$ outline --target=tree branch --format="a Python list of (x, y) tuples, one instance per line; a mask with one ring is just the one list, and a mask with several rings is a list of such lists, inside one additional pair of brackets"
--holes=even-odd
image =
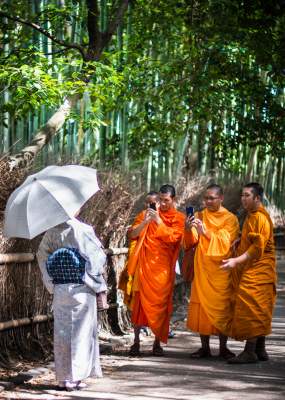
[(74, 43), (69, 43), (65, 41), (61, 40), (57, 38), (39, 25), (35, 24), (35, 23), (24, 20), (19, 17), (15, 16), (12, 16), (4, 12), (0, 11), (0, 16), (4, 17), (10, 20), (21, 23), (22, 24), (30, 27), (35, 30), (39, 32), (53, 41), (53, 42), (70, 49), (74, 49), (79, 51), (83, 59), (85, 59), (85, 53), (84, 49), (81, 45)]
[(125, 13), (130, 2), (130, 0), (121, 0), (118, 6), (114, 16), (112, 20), (110, 22), (105, 33), (104, 34), (104, 42), (109, 42), (112, 36), (115, 32), (115, 31), (121, 22)]
[(98, 39), (100, 35), (99, 26), (98, 28), (99, 14), (98, 5), (96, 0), (86, 0), (88, 10), (87, 23), (88, 32), (89, 38), (89, 46), (90, 48), (94, 48)]
[(37, 133), (29, 144), (18, 153), (7, 157), (7, 164), (10, 170), (17, 168), (25, 168), (33, 162), (35, 157), (47, 143), (51, 142), (50, 141), (64, 124), (67, 117), (74, 106), (78, 100), (79, 96), (76, 94), (65, 99), (64, 103), (58, 109), (47, 122), (47, 123), (40, 128)]
[(98, 7), (97, 0), (86, 0), (87, 7), (88, 11), (87, 21), (87, 25), (89, 40), (89, 46), (87, 56), (87, 60), (96, 60), (100, 58), (101, 51), (102, 34), (99, 29), (99, 11)]
[(113, 17), (104, 33), (100, 32), (98, 25), (99, 15), (97, 0), (86, 0), (88, 11), (88, 22), (87, 22), (89, 38), (89, 47), (88, 54), (86, 58), (88, 60), (93, 60), (95, 61), (99, 59), (104, 49), (110, 41), (117, 28), (121, 22), (128, 6), (131, 0), (120, 0), (116, 10)]

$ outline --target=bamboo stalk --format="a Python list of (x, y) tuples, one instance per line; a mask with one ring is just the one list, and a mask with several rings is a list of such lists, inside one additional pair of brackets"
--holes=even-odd
[(12, 253), (8, 254), (0, 254), (0, 264), (13, 263), (21, 263), (30, 262), (34, 260), (35, 259), (35, 255), (32, 253)]
[(29, 325), (35, 323), (39, 323), (48, 321), (54, 318), (53, 317), (52, 315), (36, 315), (36, 316), (28, 318), (29, 317), (19, 319), (9, 320), (11, 321), (0, 322), (0, 331), (1, 331), (12, 328), (24, 326)]
[[(40, 323), (52, 320), (53, 319), (53, 315), (49, 314), (51, 315), (38, 315), (29, 318), (27, 317), (19, 319), (14, 319), (9, 321), (1, 322), (0, 323), (0, 332), (8, 329), (22, 327), (20, 326), (25, 326), (37, 323)], [(109, 303), (109, 308), (116, 308), (121, 307), (119, 304), (115, 303), (111, 303), (110, 305)]]
[[(32, 253), (8, 253), (6, 254), (0, 254), (0, 264), (15, 263), (27, 263), (32, 261), (35, 259), (35, 255)], [(128, 252), (128, 248), (108, 248), (110, 249), (105, 249), (105, 253), (110, 256), (123, 254), (127, 254)]]
[(128, 248), (108, 248), (110, 249), (105, 249), (105, 253), (108, 255), (112, 256), (114, 255), (127, 254), (128, 252)]

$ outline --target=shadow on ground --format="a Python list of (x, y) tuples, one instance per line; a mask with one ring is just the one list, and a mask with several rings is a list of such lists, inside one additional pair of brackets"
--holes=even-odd
[[(131, 399), (136, 400), (149, 400), (153, 399), (174, 400), (178, 399), (197, 400), (280, 400), (285, 398), (285, 290), (285, 263), (279, 263), (280, 276), (278, 296), (273, 323), (273, 331), (267, 340), (267, 347), (270, 354), (270, 361), (247, 365), (230, 365), (216, 355), (218, 351), (218, 340), (214, 337), (211, 342), (214, 356), (209, 359), (195, 360), (189, 358), (189, 354), (199, 347), (199, 337), (184, 330), (184, 324), (181, 323), (174, 339), (169, 340), (164, 357), (155, 357), (151, 355), (152, 338), (146, 338), (142, 350), (144, 356), (130, 359), (127, 355), (127, 349), (122, 349), (113, 354), (101, 356), (104, 370), (104, 378), (96, 380), (88, 379), (89, 386), (87, 391), (67, 392), (58, 391), (54, 383), (54, 376), (49, 376), (49, 381), (44, 382), (44, 376), (40, 384), (32, 381), (19, 386), (14, 391), (0, 393), (0, 399), (40, 399), (49, 400), (56, 399), (69, 400), (76, 399), (119, 400)], [(237, 353), (244, 347), (241, 343), (230, 340), (229, 345), (230, 349)]]

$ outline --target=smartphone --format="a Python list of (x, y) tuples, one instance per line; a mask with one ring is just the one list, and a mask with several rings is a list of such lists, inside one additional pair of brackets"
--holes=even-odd
[(186, 207), (186, 214), (188, 218), (189, 216), (192, 217), (194, 216), (194, 207), (190, 206)]
[(150, 203), (149, 208), (154, 209), (152, 210), (156, 210), (156, 203), (152, 202), (154, 203)]

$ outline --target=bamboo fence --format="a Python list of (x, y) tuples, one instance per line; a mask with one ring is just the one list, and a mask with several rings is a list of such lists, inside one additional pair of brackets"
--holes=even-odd
[[(0, 332), (9, 329), (48, 321), (52, 319), (52, 313), (45, 315), (35, 315), (30, 317), (26, 317), (4, 321), (0, 322)], [(30, 267), (31, 262), (32, 262), (36, 259), (35, 254), (31, 253), (11, 253), (9, 254), (0, 254), (0, 268), (8, 264), (20, 263)], [(128, 248), (110, 248), (105, 250), (106, 255), (110, 257), (117, 256), (125, 256), (128, 252)], [(116, 272), (116, 276), (121, 273), (120, 263), (117, 263), (115, 270), (120, 270)], [(110, 308), (118, 308), (120, 304), (116, 303), (110, 304)], [(119, 328), (124, 329), (124, 327), (122, 326)], [(33, 263), (33, 267), (35, 267), (35, 263)]]

